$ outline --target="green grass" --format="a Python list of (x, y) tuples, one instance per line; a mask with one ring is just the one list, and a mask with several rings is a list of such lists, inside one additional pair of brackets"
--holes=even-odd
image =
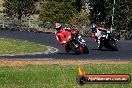
[[(76, 83), (77, 70), (79, 66), (77, 65), (59, 65), (55, 64), (57, 65), (31, 65), (15, 67), (15, 66), (10, 67), (6, 66), (1, 66), (0, 69), (0, 88), (132, 88), (132, 83), (126, 84), (86, 84), (82, 86)], [(116, 65), (110, 64), (102, 64), (98, 65), (93, 64), (83, 65), (84, 68), (87, 74), (109, 74), (113, 73), (118, 74), (130, 74), (132, 77), (132, 63), (128, 64), (114, 64)]]
[(8, 39), (0, 38), (0, 54), (16, 54), (29, 53), (38, 52), (42, 52), (48, 49), (47, 48), (47, 47), (42, 45), (31, 42), (26, 41), (22, 41), (18, 40)]

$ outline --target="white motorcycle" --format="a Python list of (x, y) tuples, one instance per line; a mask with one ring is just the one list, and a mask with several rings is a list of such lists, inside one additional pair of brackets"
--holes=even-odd
[(99, 45), (99, 50), (101, 50), (103, 46), (104, 47), (106, 48), (114, 51), (118, 51), (117, 44), (116, 43), (117, 39), (114, 38), (112, 34), (109, 30), (102, 30), (100, 31), (100, 35), (99, 42), (100, 40)]

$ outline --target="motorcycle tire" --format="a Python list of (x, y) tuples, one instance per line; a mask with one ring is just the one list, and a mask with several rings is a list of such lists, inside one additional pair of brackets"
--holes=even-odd
[(116, 43), (113, 41), (108, 41), (109, 46), (111, 50), (116, 51), (118, 51)]
[(84, 48), (83, 46), (83, 53), (85, 54), (89, 54), (89, 50), (86, 45)]
[[(78, 48), (75, 47), (75, 45), (73, 44), (73, 41), (72, 42), (69, 42), (69, 45), (70, 47), (74, 52), (79, 55), (82, 54), (80, 50), (79, 46), (78, 46)], [(79, 44), (78, 45), (79, 45)]]
[(99, 45), (98, 48), (100, 50), (102, 50), (102, 45)]

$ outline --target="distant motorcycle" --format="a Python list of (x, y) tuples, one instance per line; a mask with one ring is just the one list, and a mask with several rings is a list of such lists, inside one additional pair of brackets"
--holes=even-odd
[(100, 44), (99, 50), (100, 48), (101, 50), (103, 46), (104, 47), (111, 50), (115, 51), (119, 51), (118, 50), (116, 42), (118, 40), (114, 38), (112, 34), (109, 30), (101, 30)]
[(86, 44), (84, 40), (82, 39), (81, 35), (78, 30), (74, 29), (70, 30), (72, 31), (67, 31), (65, 30), (64, 34), (63, 32), (63, 37), (61, 39), (64, 45), (65, 43), (68, 47), (70, 51), (71, 50), (75, 52), (77, 54), (84, 54), (82, 53), (87, 54), (89, 53), (89, 49), (88, 49)]

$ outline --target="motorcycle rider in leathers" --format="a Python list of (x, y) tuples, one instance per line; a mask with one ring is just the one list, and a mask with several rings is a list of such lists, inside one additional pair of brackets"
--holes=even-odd
[(93, 24), (91, 30), (92, 28), (92, 38), (98, 43), (98, 47), (99, 49), (102, 48), (101, 43), (100, 45), (101, 32), (103, 30), (108, 30), (105, 28), (96, 26), (96, 24)]
[(69, 47), (68, 44), (64, 44), (66, 43), (66, 41), (62, 41), (62, 37), (66, 36), (63, 34), (68, 33), (66, 31), (70, 32), (72, 30), (70, 29), (66, 29), (61, 27), (63, 26), (59, 23), (56, 23), (55, 26), (56, 32), (57, 30), (56, 37), (59, 44), (64, 45), (66, 53), (67, 52), (69, 52), (71, 50), (67, 47)]

